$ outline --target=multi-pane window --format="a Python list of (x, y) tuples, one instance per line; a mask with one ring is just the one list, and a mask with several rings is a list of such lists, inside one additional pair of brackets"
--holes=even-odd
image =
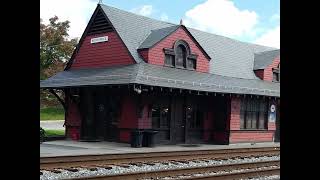
[(151, 110), (152, 123), (152, 127), (156, 129), (159, 128), (169, 128), (170, 124), (170, 112), (169, 105), (167, 104), (153, 104)]
[(196, 68), (196, 60), (194, 59), (188, 59), (187, 62), (187, 68), (190, 69), (195, 70)]
[(168, 66), (174, 67), (175, 65), (174, 57), (172, 55), (166, 54), (165, 57), (165, 65)]
[(267, 125), (268, 107), (267, 109), (268, 104), (266, 100), (260, 99), (252, 99), (246, 98), (248, 99), (242, 99), (240, 111), (240, 129), (267, 129)]

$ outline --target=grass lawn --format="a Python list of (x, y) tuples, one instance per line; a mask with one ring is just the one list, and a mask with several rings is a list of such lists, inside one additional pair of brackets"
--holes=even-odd
[(64, 111), (63, 107), (44, 107), (46, 108), (41, 108), (40, 111), (40, 119), (41, 121), (50, 120), (64, 120)]
[(46, 130), (45, 128), (45, 132), (46, 136), (64, 136), (65, 134), (65, 130)]

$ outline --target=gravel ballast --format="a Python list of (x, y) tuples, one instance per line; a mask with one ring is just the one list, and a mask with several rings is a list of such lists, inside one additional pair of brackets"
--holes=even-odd
[(114, 165), (108, 167), (112, 167), (112, 169), (109, 169), (98, 167), (92, 170), (84, 168), (75, 168), (79, 171), (74, 172), (62, 169), (57, 169), (61, 173), (56, 173), (49, 171), (41, 170), (42, 174), (39, 179), (44, 180), (65, 179), (79, 177), (95, 176), (110, 175), (121, 174), (126, 173), (139, 172), (154, 171), (170, 169), (185, 168), (195, 167), (210, 166), (228, 164), (240, 163), (249, 162), (266, 161), (279, 160), (281, 156), (273, 156), (271, 157), (263, 156), (261, 157), (245, 158), (241, 159), (239, 158), (224, 160), (212, 160), (200, 161), (200, 160), (196, 162), (190, 161), (186, 163), (174, 162), (168, 162), (164, 164), (162, 163), (153, 163), (153, 165), (142, 164), (138, 166), (136, 165), (130, 165), (127, 167), (123, 167)]

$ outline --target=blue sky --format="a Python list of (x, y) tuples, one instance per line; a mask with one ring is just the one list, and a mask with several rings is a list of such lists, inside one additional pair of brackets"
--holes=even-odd
[[(265, 45), (275, 47), (280, 47), (280, 0), (268, 0), (266, 1), (256, 0), (171, 0), (103, 0), (103, 3), (121, 9), (157, 19), (179, 24), (181, 18), (187, 27), (191, 27), (205, 31), (225, 36), (243, 41)], [(71, 21), (70, 35), (76, 37), (81, 35), (98, 1), (99, 0), (40, 0), (40, 16), (45, 20), (54, 14), (61, 18), (62, 20), (67, 19)]]

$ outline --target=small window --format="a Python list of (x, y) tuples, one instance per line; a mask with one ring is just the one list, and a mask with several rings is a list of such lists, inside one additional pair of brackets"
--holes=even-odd
[(279, 63), (277, 68), (274, 68), (273, 71), (273, 82), (280, 82), (280, 63)]
[(166, 54), (165, 57), (165, 65), (168, 66), (174, 67), (175, 63), (174, 62), (174, 57), (171, 55)]
[(273, 81), (275, 82), (279, 82), (280, 81), (279, 74), (278, 72), (273, 72)]
[(196, 63), (195, 59), (188, 59), (187, 64), (187, 68), (190, 69), (195, 70), (196, 68)]

